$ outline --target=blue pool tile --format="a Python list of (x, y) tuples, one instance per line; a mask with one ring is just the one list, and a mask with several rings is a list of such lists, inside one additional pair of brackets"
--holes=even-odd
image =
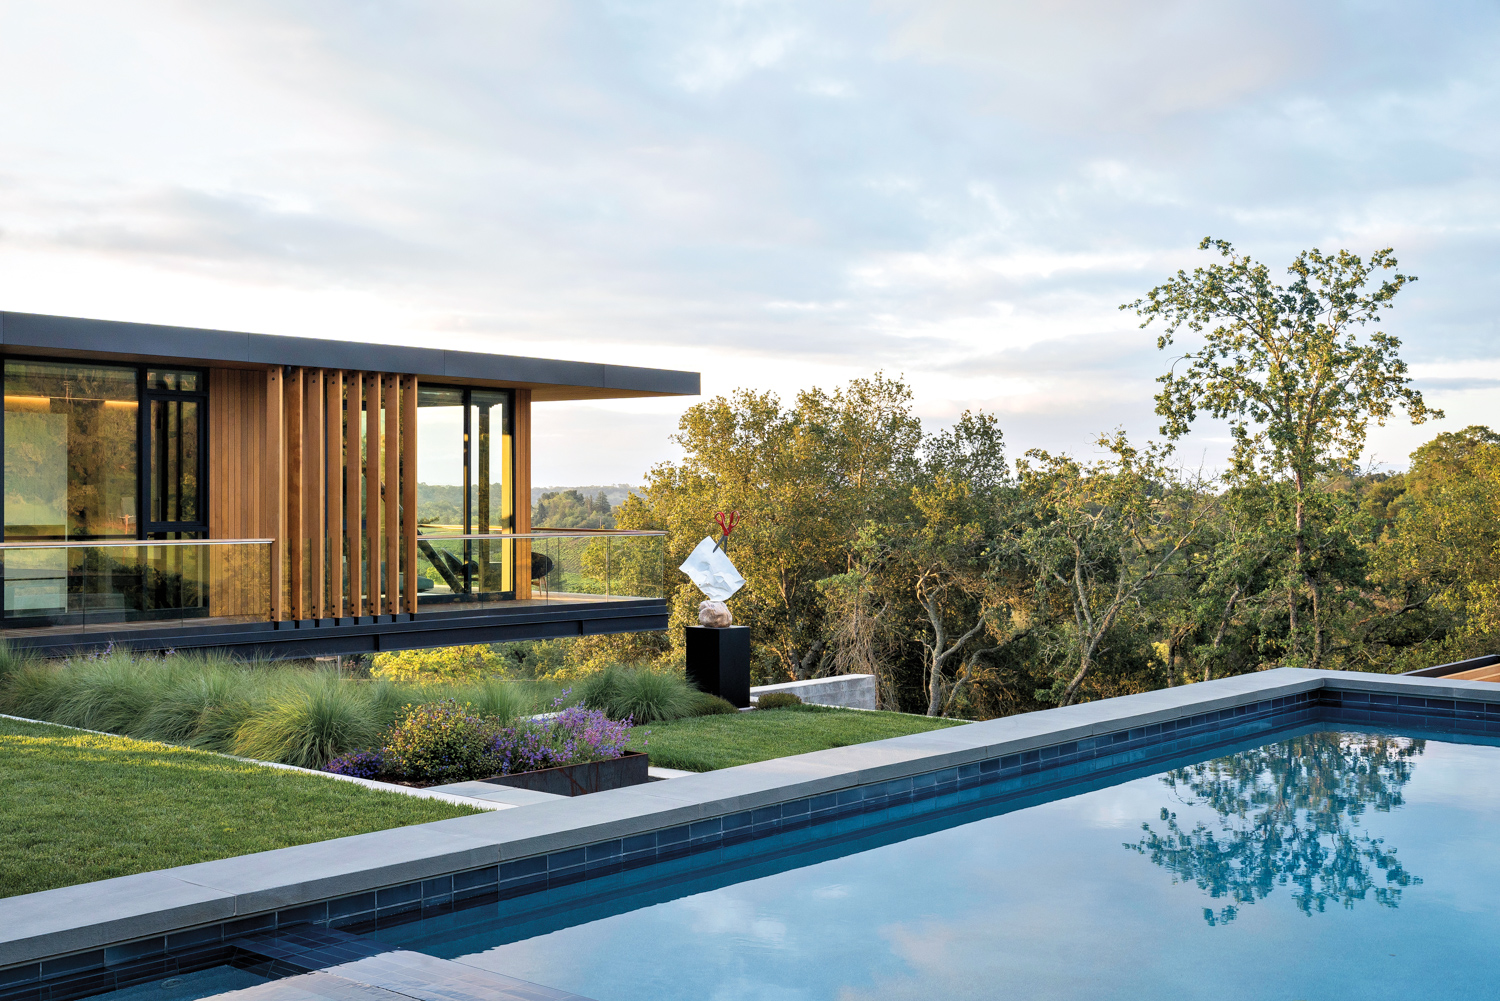
[(659, 849), (687, 842), (689, 838), (689, 829), (687, 825), (686, 824), (657, 831), (657, 844)]
[(623, 853), (623, 841), (618, 839), (589, 845), (585, 849), (585, 863), (590, 867), (600, 864), (617, 861)]
[(0, 987), (7, 987), (38, 980), (41, 975), (41, 963), (31, 963), (7, 969), (0, 970)]
[(547, 860), (545, 856), (533, 856), (508, 862), (501, 863), (498, 867), (498, 878), (500, 882), (506, 882), (534, 877), (545, 874), (547, 867)]
[(273, 930), (276, 926), (276, 914), (270, 913), (252, 917), (237, 919), (223, 924), (223, 935), (226, 940), (257, 932)]
[(813, 797), (811, 801), (811, 808), (812, 812), (817, 813), (834, 809), (838, 806), (840, 797), (838, 793), (830, 793)]
[(422, 881), (421, 892), (424, 900), (451, 896), (453, 889), (453, 877), (449, 875)]
[(782, 819), (782, 807), (778, 804), (765, 807), (757, 808), (752, 811), (752, 825), (757, 826)]
[(104, 961), (107, 966), (113, 966), (130, 961), (163, 954), (167, 945), (164, 935), (150, 939), (104, 948)]
[(654, 851), (657, 845), (656, 831), (629, 836), (622, 839), (622, 853), (627, 855), (647, 851)]
[(455, 892), (460, 892), (476, 888), (493, 886), (499, 882), (499, 866), (489, 866), (482, 868), (461, 872), (453, 874), (453, 881)]
[(96, 969), (102, 969), (105, 963), (105, 950), (99, 949), (88, 952), (44, 961), (41, 964), (41, 976), (44, 978)]
[(330, 921), (338, 920), (352, 915), (375, 910), (377, 906), (377, 895), (374, 890), (366, 893), (334, 899), (328, 902), (328, 917)]
[(563, 867), (554, 869), (549, 867), (547, 878), (547, 884), (549, 888), (569, 885), (582, 881), (587, 873), (584, 864), (579, 864), (571, 867)]
[(787, 818), (799, 816), (806, 816), (810, 815), (810, 800), (806, 799), (802, 799), (783, 804), (782, 809), (783, 817)]
[[(729, 815), (722, 818), (724, 832), (736, 831), (749, 828), (753, 824), (752, 816), (749, 811)], [(836, 801), (836, 797), (820, 797), (810, 801), (804, 801), (813, 804), (811, 808), (816, 811), (820, 808), (816, 804), (821, 800), (831, 800)]]
[(721, 836), (723, 829), (721, 817), (696, 822), (689, 825), (689, 841), (697, 841)]
[(397, 886), (384, 888), (377, 891), (377, 907), (382, 910), (388, 907), (420, 901), (422, 888), (420, 882), (415, 882)]
[(659, 859), (655, 848), (643, 851), (623, 853), (620, 859), (620, 863), (624, 869), (631, 869), (654, 864)]
[[(222, 925), (215, 925), (210, 927), (187, 930), (182, 932), (172, 933), (167, 936), (166, 947), (167, 951), (175, 951), (186, 948), (211, 943), (217, 943), (222, 941), (223, 931)], [(326, 904), (312, 906), (326, 912)]]

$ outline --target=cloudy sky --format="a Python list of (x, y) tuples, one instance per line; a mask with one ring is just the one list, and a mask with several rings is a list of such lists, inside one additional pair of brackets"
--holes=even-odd
[[(1280, 266), (1303, 247), (1396, 248), (1404, 270), (1420, 276), (1383, 325), (1403, 339), (1420, 388), (1450, 415), (1441, 427), (1500, 422), (1496, 274), (1500, 267), (1500, 9), (1490, 4), (1156, 2), (1152, 0), (593, 3), (495, 2), (0, 1), (0, 308), (698, 369), (707, 395), (746, 386), (792, 393), (884, 369), (911, 381), (923, 419), (935, 429), (969, 406), (998, 411), (1014, 453), (1031, 446), (1087, 451), (1093, 434), (1119, 425), (1144, 438), (1155, 432), (1150, 396), (1167, 360), (1116, 306), (1202, 258), (1196, 241), (1213, 234)], [(537, 483), (636, 482), (649, 465), (667, 457), (681, 400), (539, 407)], [(1395, 464), (1437, 428), (1397, 425), (1373, 436), (1373, 459)], [(1224, 443), (1207, 427), (1182, 450), (1213, 464)]]

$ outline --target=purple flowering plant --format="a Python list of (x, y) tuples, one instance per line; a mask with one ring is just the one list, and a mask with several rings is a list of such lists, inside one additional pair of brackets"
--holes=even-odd
[(361, 750), (349, 752), (335, 757), (326, 764), (325, 770), (332, 773), (368, 779), (376, 779), (388, 772), (383, 756), (379, 750), (370, 751)]
[[(629, 716), (624, 720), (612, 720), (602, 711), (575, 705), (561, 709), (550, 716), (522, 720), (497, 732), (491, 743), (491, 755), (498, 765), (498, 775), (621, 757), (629, 743), (632, 724)], [(552, 704), (555, 711), (562, 706), (570, 692), (565, 690)]]
[(535, 718), (522, 718), (506, 728), (472, 713), (469, 706), (450, 699), (407, 707), (387, 732), (379, 749), (348, 752), (329, 761), (326, 771), (365, 778), (388, 778), (414, 782), (451, 782), (621, 757), (631, 739), (632, 719), (612, 720), (604, 712), (577, 705), (563, 707), (570, 693), (566, 690), (553, 704), (553, 713)]

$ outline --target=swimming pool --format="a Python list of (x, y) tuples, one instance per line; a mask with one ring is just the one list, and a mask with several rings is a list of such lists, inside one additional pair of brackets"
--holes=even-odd
[(368, 931), (382, 945), (410, 949), (608, 1001), (691, 999), (1190, 998), (1477, 997), (1494, 992), (1487, 958), (1500, 931), (1500, 860), (1493, 846), (1500, 819), (1500, 748), (1488, 737), (1341, 728), (1317, 722), (1230, 748), (1155, 765), (1154, 775), (1097, 777), (1061, 792), (995, 785), (934, 798), (924, 814), (909, 803), (851, 820), (805, 827), (599, 879)]

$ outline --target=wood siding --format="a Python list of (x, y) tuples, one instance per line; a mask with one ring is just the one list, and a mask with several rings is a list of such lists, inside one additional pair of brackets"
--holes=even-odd
[[(416, 611), (417, 594), (417, 377), (399, 374), (292, 368), (262, 370), (213, 369), (210, 373), (209, 537), (274, 539), (270, 559), (280, 585), (272, 588), (272, 619), (339, 619)], [(515, 390), (514, 462), (513, 467), (515, 532), (530, 532), (530, 392)], [(516, 597), (530, 597), (530, 546), (517, 542)], [(228, 591), (218, 597), (225, 614), (235, 614)]]

